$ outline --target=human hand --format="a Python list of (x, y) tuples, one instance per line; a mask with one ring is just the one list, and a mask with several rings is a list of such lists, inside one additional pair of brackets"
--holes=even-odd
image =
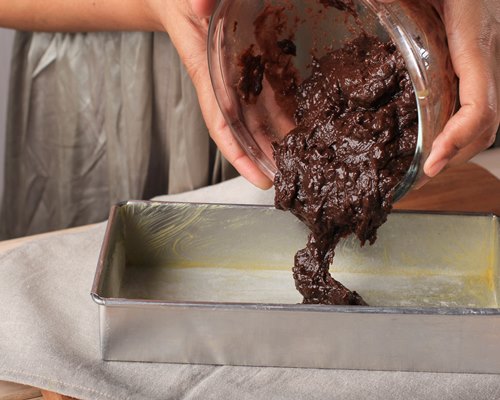
[[(463, 163), (492, 144), (500, 122), (500, 68), (496, 67), (500, 60), (500, 3), (496, 0), (432, 0), (440, 3), (448, 38), (451, 57), (455, 71), (460, 80), (459, 93), (461, 106), (458, 112), (450, 119), (441, 133), (436, 137), (430, 154), (424, 166), (424, 171), (429, 178), (437, 175), (445, 166)], [(176, 0), (174, 7), (164, 8), (162, 13), (164, 24), (179, 52), (195, 85), (206, 122), (212, 137), (222, 152), (241, 174), (257, 186), (267, 188), (272, 184), (267, 177), (257, 168), (240, 147), (226, 123), (216, 102), (209, 76), (206, 55), (206, 40), (209, 16), (215, 6), (216, 0)], [(398, 0), (378, 0), (382, 2), (390, 2)], [(162, 0), (152, 0), (163, 4)]]
[[(429, 177), (435, 177), (445, 166), (463, 163), (494, 143), (500, 120), (500, 2), (496, 0), (435, 0), (442, 8), (442, 14), (447, 34), (450, 53), (455, 72), (459, 79), (459, 87), (460, 109), (448, 122), (434, 141), (431, 152), (424, 166), (424, 172)], [(379, 0), (381, 2), (388, 3), (398, 0)]]
[(221, 112), (217, 103), (209, 75), (207, 55), (208, 18), (215, 6), (216, 0), (150, 0), (152, 9), (156, 10), (165, 29), (169, 35), (187, 69), (196, 89), (203, 115), (211, 136), (226, 159), (237, 169), (239, 173), (256, 186), (266, 189), (273, 184), (248, 157), (234, 137)]

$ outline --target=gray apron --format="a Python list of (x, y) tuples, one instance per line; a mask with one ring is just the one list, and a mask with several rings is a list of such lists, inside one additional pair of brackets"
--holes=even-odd
[(146, 199), (156, 195), (183, 192), (219, 182), (237, 175), (234, 169), (220, 156), (204, 125), (194, 89), (168, 36), (160, 33), (118, 33), (54, 34), (21, 32), (16, 35), (13, 53), (7, 127), (5, 190), (0, 218), (0, 239), (6, 239), (105, 220), (111, 204), (128, 199)]

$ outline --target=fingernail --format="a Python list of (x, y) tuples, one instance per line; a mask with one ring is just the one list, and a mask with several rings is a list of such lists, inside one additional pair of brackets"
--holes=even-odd
[(416, 184), (414, 188), (416, 190), (418, 190), (424, 186), (429, 180), (430, 179), (426, 176), (423, 176)]
[(439, 174), (448, 163), (450, 161), (447, 159), (443, 159), (441, 160), (436, 162), (428, 168), (427, 167), (427, 171), (426, 175), (432, 178)]

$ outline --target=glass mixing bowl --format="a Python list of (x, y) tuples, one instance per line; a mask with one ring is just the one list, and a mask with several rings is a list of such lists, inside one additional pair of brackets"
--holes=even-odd
[(435, 136), (440, 133), (455, 109), (457, 98), (457, 83), (450, 59), (444, 27), (437, 7), (432, 0), (400, 0), (386, 5), (375, 0), (350, 0), (356, 11), (357, 17), (333, 7), (326, 7), (318, 0), (220, 0), (210, 22), (208, 50), (209, 68), (216, 97), (225, 119), (242, 148), (253, 161), (270, 179), (274, 178), (276, 167), (272, 153), (272, 143), (278, 141), (294, 128), (295, 124), (289, 113), (276, 100), (275, 94), (268, 81), (264, 77), (261, 94), (249, 102), (243, 100), (238, 90), (238, 84), (242, 74), (241, 57), (252, 45), (255, 53), (259, 54), (255, 21), (266, 7), (283, 8), (270, 19), (276, 28), (272, 34), (271, 41), (292, 38), (296, 46), (296, 55), (292, 60), (302, 79), (309, 75), (313, 57), (319, 58), (329, 51), (342, 47), (344, 43), (356, 37), (363, 31), (384, 41), (392, 40), (403, 56), (414, 87), (418, 110), (418, 139), (412, 164), (395, 191), (395, 200), (401, 199), (423, 176), (423, 165), (430, 152)]

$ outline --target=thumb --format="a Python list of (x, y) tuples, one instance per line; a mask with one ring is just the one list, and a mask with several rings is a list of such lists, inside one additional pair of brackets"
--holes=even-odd
[(262, 189), (267, 189), (271, 187), (272, 183), (268, 177), (262, 172), (243, 150), (234, 136), (226, 122), (217, 102), (215, 96), (208, 71), (208, 67), (204, 66), (197, 69), (195, 74), (191, 74), (197, 93), (203, 115), (212, 138), (223, 155), (236, 169), (240, 174), (253, 184)]

